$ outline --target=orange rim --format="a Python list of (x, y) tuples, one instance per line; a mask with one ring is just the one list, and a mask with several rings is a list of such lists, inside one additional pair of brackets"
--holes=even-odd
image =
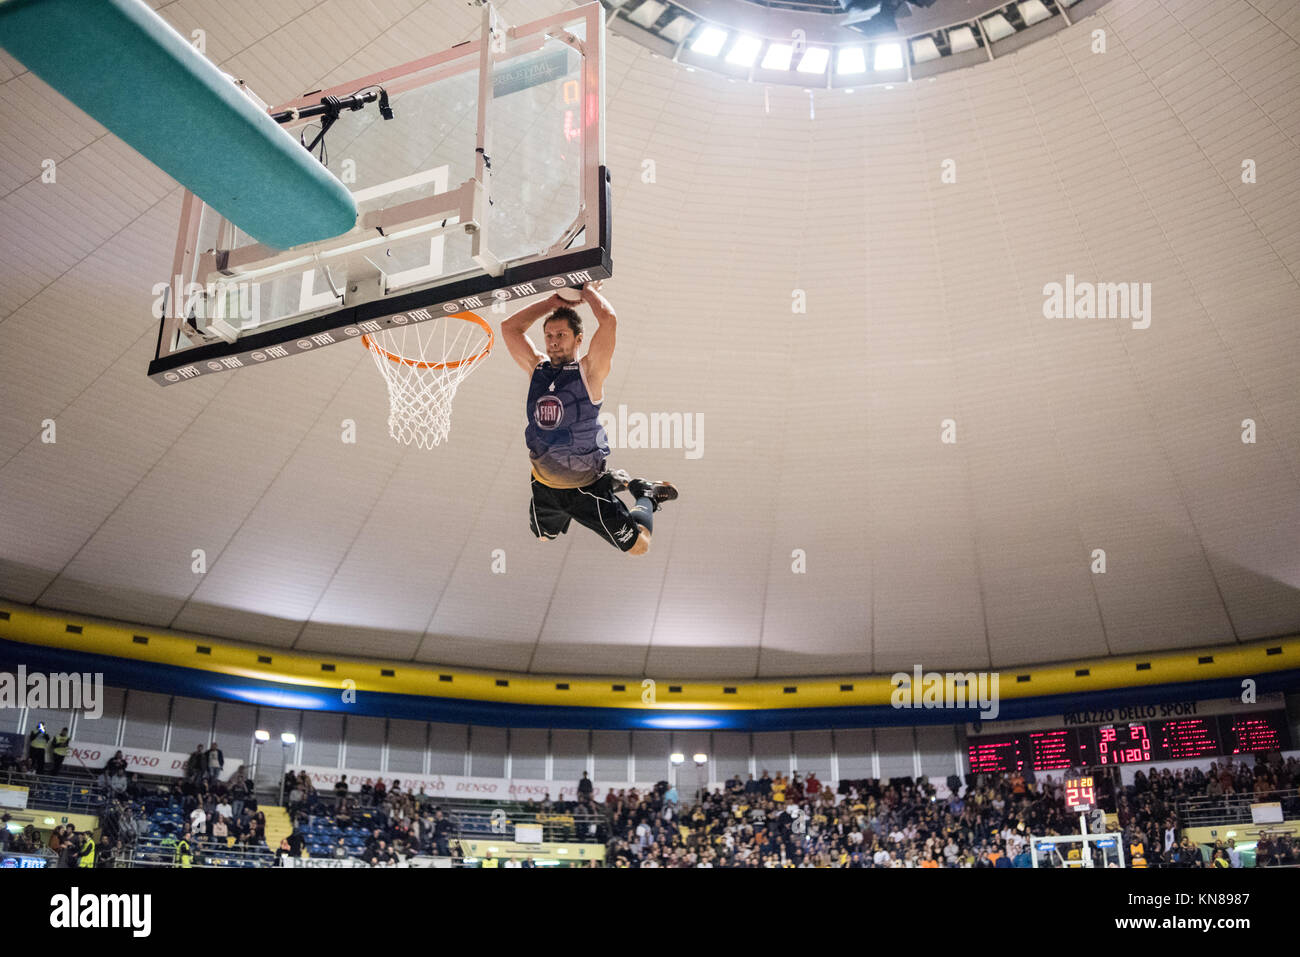
[(450, 319), (459, 319), (476, 324), (487, 334), (487, 342), (482, 350), (474, 356), (449, 362), (429, 362), (412, 359), (391, 353), (381, 347), (367, 333), (362, 336), (363, 343), (369, 348), (393, 362), (416, 368), (435, 369), (453, 369), (479, 361), (490, 353), (494, 343), (494, 333), (489, 323), (473, 312), (463, 312), (446, 317)]

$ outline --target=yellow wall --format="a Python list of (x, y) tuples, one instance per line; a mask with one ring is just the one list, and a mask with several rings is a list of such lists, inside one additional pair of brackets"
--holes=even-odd
[[(892, 686), (891, 675), (854, 675), (762, 681), (747, 680), (677, 681), (667, 677), (656, 681), (654, 703), (643, 702), (640, 680), (472, 671), (461, 668), (294, 652), (48, 611), (0, 601), (9, 618), (0, 618), (0, 639), (162, 664), (304, 687), (340, 689), (345, 678), (355, 682), (356, 690), (519, 704), (642, 709), (652, 711), (680, 709), (738, 710), (890, 705)], [(1247, 676), (1300, 668), (1300, 635), (1286, 638), (1172, 652), (1121, 656), (1000, 669), (999, 696), (1002, 700)], [(924, 663), (927, 671), (971, 671), (936, 661)], [(80, 628), (80, 633), (68, 632), (68, 625)]]

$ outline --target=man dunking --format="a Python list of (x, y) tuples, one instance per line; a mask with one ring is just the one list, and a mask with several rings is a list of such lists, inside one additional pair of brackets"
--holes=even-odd
[[(568, 301), (558, 293), (516, 312), (502, 323), (501, 333), (512, 357), (530, 376), (525, 437), (532, 466), (532, 498), (529, 509), (530, 527), (539, 540), (549, 541), (566, 532), (573, 518), (624, 552), (639, 556), (649, 550), (654, 511), (678, 495), (671, 483), (631, 479), (624, 470), (607, 471), (608, 443), (605, 431), (597, 419), (615, 346), (616, 316), (608, 301), (599, 292), (599, 282), (583, 286), (580, 300)], [(588, 305), (599, 323), (586, 356), (576, 358), (583, 339), (582, 320), (571, 306), (580, 301)], [(547, 354), (541, 354), (525, 333), (542, 316)], [(614, 493), (626, 488), (638, 502), (631, 510)]]

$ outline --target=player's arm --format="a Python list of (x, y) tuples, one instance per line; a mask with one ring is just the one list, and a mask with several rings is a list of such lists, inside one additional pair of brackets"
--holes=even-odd
[(524, 307), (503, 321), (501, 325), (501, 335), (511, 356), (519, 366), (531, 375), (538, 364), (546, 358), (527, 337), (526, 332), (536, 321), (565, 303), (554, 294)]
[(587, 303), (598, 323), (598, 327), (592, 338), (585, 358), (587, 379), (592, 392), (598, 395), (603, 394), (603, 383), (610, 370), (616, 341), (617, 317), (611, 304), (599, 291), (600, 282), (583, 285), (582, 292), (583, 301)]

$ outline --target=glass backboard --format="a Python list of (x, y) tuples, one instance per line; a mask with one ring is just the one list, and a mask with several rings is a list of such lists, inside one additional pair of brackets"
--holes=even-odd
[[(495, 300), (515, 300), (611, 275), (609, 186), (603, 143), (603, 18), (597, 2), (523, 25), (495, 24), (489, 36), (296, 99), (271, 110), (272, 116), (290, 115), (281, 127), (307, 145), (320, 133), (322, 117), (296, 115), (334, 97), (371, 96), (362, 109), (340, 111), (313, 152), (353, 195), (359, 210), (355, 227), (341, 236), (284, 250), (263, 246), (190, 193), (185, 196), (171, 282), (155, 289), (155, 312), (162, 314), (158, 349), (148, 375), (165, 385), (285, 357), (432, 317), (489, 308)], [(381, 116), (380, 105), (391, 107), (392, 119)], [(225, 145), (237, 162), (238, 144)]]

